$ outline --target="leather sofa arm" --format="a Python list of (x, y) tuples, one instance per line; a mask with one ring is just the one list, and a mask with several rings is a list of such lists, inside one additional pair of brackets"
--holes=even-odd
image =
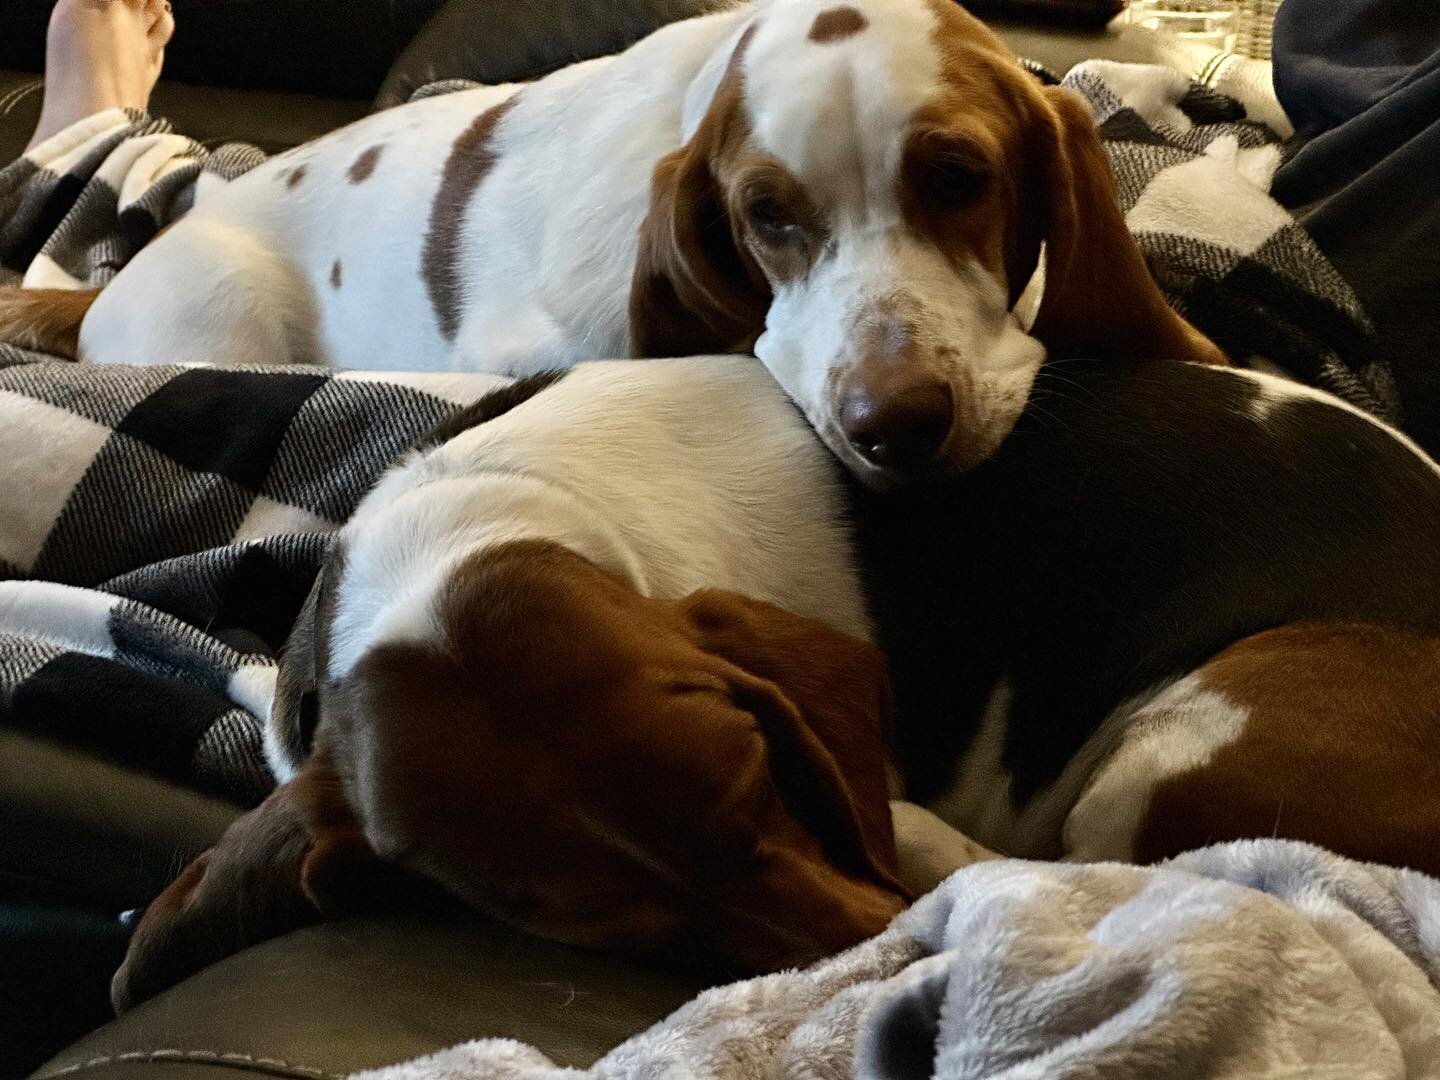
[(508, 1037), (536, 1046), (558, 1064), (584, 1068), (632, 1035), (662, 1019), (704, 988), (704, 983), (632, 961), (557, 945), (477, 918), (437, 919), (397, 917), (329, 923), (291, 933), (223, 960), (80, 1040), (33, 1074), (39, 1080), (69, 1075), (91, 1080), (151, 1077), (282, 1077), (322, 1080), (409, 1059), (473, 1038)]

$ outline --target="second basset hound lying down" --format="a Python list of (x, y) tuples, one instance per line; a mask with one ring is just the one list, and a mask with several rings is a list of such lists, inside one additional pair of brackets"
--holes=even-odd
[[(567, 67), (535, 82), (434, 96), (373, 115), (213, 189), (200, 186), (194, 208), (146, 247), (102, 290), (0, 291), (0, 340), (103, 362), (309, 363), (388, 370), (399, 356), (414, 370), (474, 370), (520, 375), (599, 358), (755, 351), (834, 453), (862, 481), (877, 486), (971, 466), (993, 451), (1018, 416), (1043, 357), (1086, 355), (1225, 361), (1219, 349), (1167, 306), (1125, 224), (1093, 118), (1078, 95), (1037, 84), (995, 34), (953, 0), (758, 0), (666, 26), (621, 54)], [(1044, 287), (1027, 290), (1043, 261)]]
[(340, 534), (286, 651), (272, 719), (271, 758), (286, 782), (146, 909), (113, 990), (121, 1009), (248, 942), (388, 896), (388, 878), (429, 882), (477, 909), (567, 942), (700, 960), (747, 972), (801, 963), (877, 932), (924, 883), (901, 883), (887, 800), (889, 690), (867, 607), (891, 656), (899, 711), (895, 740), (907, 794), (996, 851), (1029, 857), (1152, 860), (1220, 839), (1275, 835), (1312, 840), (1348, 855), (1440, 871), (1440, 470), (1400, 435), (1337, 401), (1269, 376), (1182, 364), (1072, 363), (1042, 370), (1032, 404), (997, 456), (972, 474), (938, 487), (879, 496), (850, 490), (799, 414), (754, 361), (708, 358), (645, 364), (598, 363), (517, 384), (484, 400), (387, 473)]

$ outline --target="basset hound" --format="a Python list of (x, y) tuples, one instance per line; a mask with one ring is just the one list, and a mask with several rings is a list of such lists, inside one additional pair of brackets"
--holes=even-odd
[(573, 65), (537, 81), (432, 97), (374, 115), (199, 195), (192, 211), (148, 246), (99, 294), (12, 290), (0, 300), (0, 338), (102, 362), (323, 363), (350, 368), (476, 369), (521, 376), (590, 359), (755, 351), (847, 468), (872, 487), (971, 466), (992, 453), (1018, 416), (1044, 356), (1166, 357), (1223, 364), (1223, 353), (1167, 306), (1124, 223), (1092, 117), (1078, 96), (1038, 85), (992, 32), (952, 0), (760, 0), (665, 27), (620, 55)]
[(898, 880), (890, 813), (889, 686), (853, 556), (841, 469), (763, 368), (751, 358), (597, 362), (519, 381), (465, 410), (384, 475), (340, 532), (285, 650), (267, 735), (267, 757), (283, 785), (147, 909), (112, 994), (120, 1009), (239, 947), (236, 927), (259, 937), (397, 895), (391, 865), (495, 916), (569, 943), (661, 953), (746, 972), (808, 962), (881, 930), (911, 895)]
[[(891, 749), (906, 793), (981, 845), (1017, 857), (1151, 861), (1218, 840), (1273, 835), (1310, 840), (1351, 856), (1440, 871), (1440, 468), (1399, 433), (1331, 397), (1270, 376), (1187, 364), (1073, 361), (1044, 368), (1025, 414), (995, 457), (958, 479), (878, 494), (848, 483), (783, 393), (753, 360), (718, 358), (590, 365), (519, 383), (484, 400), (387, 473), (340, 534), (284, 655), (268, 749), (284, 785), (146, 910), (114, 989), (122, 1008), (252, 939), (392, 894), (383, 871), (396, 866), (477, 908), (564, 941), (715, 961), (731, 970), (766, 971), (839, 948), (875, 931), (920, 888), (890, 832)], [(872, 636), (889, 651), (896, 718), (891, 742), (889, 684)]]

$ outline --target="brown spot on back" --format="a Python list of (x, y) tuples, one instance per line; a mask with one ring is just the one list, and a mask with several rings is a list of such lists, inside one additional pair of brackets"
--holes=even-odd
[(1402, 629), (1360, 624), (1311, 622), (1290, 625), (1239, 641), (1198, 670), (1205, 688), (1249, 712), (1242, 733), (1203, 764), (1162, 782), (1154, 791), (1135, 839), (1136, 860), (1148, 862), (1222, 840), (1275, 836), (1313, 842), (1353, 858), (1440, 873), (1440, 638)]
[(368, 179), (374, 172), (384, 148), (384, 144), (378, 144), (368, 148), (360, 154), (352, 164), (347, 173), (349, 181), (353, 184), (358, 184)]
[(287, 187), (293, 188), (299, 184), (305, 177), (307, 170), (306, 165), (299, 165), (287, 173), (283, 173)]
[(458, 331), (460, 319), (460, 242), (464, 213), (470, 200), (498, 159), (490, 144), (496, 128), (519, 98), (515, 95), (478, 116), (455, 141), (443, 168), (441, 180), (432, 205), (429, 223), (421, 258), (420, 272), (444, 337), (452, 341)]
[(865, 30), (869, 26), (868, 21), (860, 11), (847, 5), (842, 5), (822, 12), (817, 16), (808, 35), (810, 40), (822, 44), (829, 44), (849, 38)]
[(330, 283), (333, 288), (338, 289), (342, 286), (342, 265), (340, 260), (336, 259), (332, 266), (329, 278)]

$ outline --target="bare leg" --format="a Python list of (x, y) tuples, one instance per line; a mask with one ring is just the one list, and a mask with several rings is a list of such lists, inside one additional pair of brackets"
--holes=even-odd
[(44, 96), (40, 120), (27, 150), (81, 119), (107, 109), (119, 107), (146, 108), (163, 63), (164, 49), (175, 29), (169, 0), (57, 0), (48, 26)]

